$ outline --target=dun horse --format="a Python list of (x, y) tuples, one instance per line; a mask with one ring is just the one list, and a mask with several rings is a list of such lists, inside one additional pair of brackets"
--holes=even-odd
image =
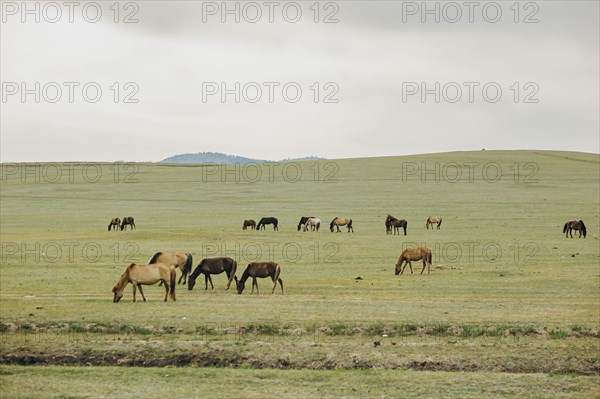
[(153, 256), (148, 262), (148, 264), (161, 263), (174, 266), (178, 268), (183, 272), (179, 279), (178, 284), (181, 284), (183, 279), (183, 284), (185, 284), (187, 279), (187, 275), (191, 272), (193, 261), (192, 255), (187, 253), (181, 252), (169, 252), (165, 253), (161, 252), (156, 252)]
[(254, 230), (256, 227), (256, 223), (254, 220), (250, 219), (251, 220), (244, 220), (243, 225), (243, 230), (247, 230), (248, 226), (249, 227)]
[(130, 283), (133, 285), (133, 302), (136, 302), (136, 288), (139, 290), (144, 302), (146, 301), (141, 285), (153, 285), (160, 281), (164, 282), (166, 292), (164, 300), (165, 303), (169, 295), (173, 301), (176, 301), (175, 292), (175, 286), (176, 274), (175, 267), (160, 263), (149, 265), (136, 264), (132, 263), (126, 269), (112, 290), (114, 294), (113, 302), (117, 304), (123, 296), (125, 287)]
[(302, 216), (300, 220), (297, 227), (297, 231), (300, 231), (302, 227), (306, 224), (307, 220), (312, 218), (315, 216), (309, 216), (311, 217)]
[(228, 282), (225, 290), (229, 290), (232, 280), (238, 281), (236, 276), (237, 262), (229, 257), (222, 257), (220, 258), (206, 258), (201, 261), (189, 277), (188, 282), (188, 290), (192, 290), (196, 283), (196, 279), (200, 274), (204, 274), (205, 278), (205, 291), (208, 287), (208, 281), (211, 285), (211, 289), (215, 289), (210, 274), (218, 274), (225, 272), (228, 278)]
[(257, 290), (257, 294), (259, 293), (258, 289), (257, 278), (263, 278), (270, 277), (274, 283), (272, 293), (273, 295), (278, 281), (283, 295), (284, 292), (282, 280), (280, 277), (281, 269), (279, 265), (273, 262), (262, 262), (260, 263), (250, 263), (244, 272), (239, 282), (236, 281), (238, 295), (242, 293), (245, 287), (245, 283), (248, 278), (252, 277), (252, 289), (251, 294), (253, 293), (255, 285)]
[(428, 230), (429, 229), (430, 224), (433, 230), (433, 225), (437, 223), (437, 229), (440, 229), (440, 227), (442, 223), (442, 218), (438, 216), (429, 216), (426, 222), (426, 226)]
[(278, 219), (274, 217), (265, 217), (261, 218), (257, 226), (257, 230), (261, 229), (265, 230), (265, 225), (269, 224), (273, 224), (274, 226), (274, 230), (278, 230)]
[(135, 228), (134, 218), (132, 217), (124, 217), (122, 220), (121, 226), (121, 231), (125, 229), (126, 225), (130, 225), (132, 230)]
[(389, 234), (394, 234), (394, 236), (397, 232), (399, 235), (399, 229), (403, 227), (404, 233), (405, 236), (407, 233), (407, 221), (403, 219), (397, 219), (394, 217), (388, 214), (385, 223), (386, 229), (386, 233)]
[(339, 226), (344, 226), (346, 225), (348, 229), (348, 234), (350, 231), (354, 232), (352, 224), (352, 219), (348, 218), (342, 218), (336, 217), (331, 221), (330, 226), (330, 231), (334, 233), (334, 227), (338, 228), (337, 229), (337, 232), (341, 232), (339, 228)]
[[(403, 251), (400, 256), (396, 265), (395, 270), (395, 275), (402, 274), (408, 264), (413, 275), (413, 271), (411, 261), (415, 261), (422, 260), (423, 264), (423, 268), (421, 272), (422, 275), (427, 265), (428, 267), (428, 274), (430, 274), (430, 270), (432, 261), (432, 253), (430, 249), (426, 247), (419, 247), (415, 248), (408, 248)], [(401, 265), (405, 262), (404, 267)]]
[(305, 222), (303, 230), (307, 231), (310, 227), (312, 231), (319, 231), (321, 222), (320, 218), (316, 218), (312, 217)]
[(578, 220), (573, 220), (565, 223), (563, 230), (563, 231), (568, 239), (569, 235), (573, 239), (572, 230), (579, 231), (579, 237), (580, 239), (582, 235), (582, 233), (584, 238), (586, 237), (587, 233), (586, 227), (583, 221), (582, 220), (576, 221)]
[(108, 226), (108, 231), (111, 231), (111, 229), (115, 231), (119, 230), (121, 221), (118, 217), (112, 219)]

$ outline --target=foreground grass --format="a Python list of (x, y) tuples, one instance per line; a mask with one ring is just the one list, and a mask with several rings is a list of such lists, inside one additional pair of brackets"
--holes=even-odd
[(422, 372), (381, 370), (375, 371), (325, 371), (216, 369), (210, 368), (128, 368), (98, 367), (92, 368), (0, 366), (0, 396), (8, 398), (96, 398), (117, 397), (121, 398), (160, 397), (180, 398), (189, 397), (257, 398), (272, 397), (286, 398), (369, 397), (445, 397), (468, 398), (494, 397), (535, 398), (597, 398), (600, 393), (597, 378), (538, 374)]

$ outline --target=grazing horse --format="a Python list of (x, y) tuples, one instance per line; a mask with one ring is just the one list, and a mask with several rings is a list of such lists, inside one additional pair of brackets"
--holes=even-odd
[(320, 218), (316, 218), (312, 217), (305, 222), (304, 227), (304, 231), (307, 231), (310, 227), (312, 231), (319, 231), (321, 222)]
[(248, 226), (249, 227), (254, 230), (256, 227), (256, 223), (254, 220), (250, 219), (251, 220), (244, 220), (243, 225), (243, 230), (247, 230)]
[(174, 266), (182, 271), (182, 274), (179, 279), (178, 284), (181, 284), (183, 278), (183, 284), (186, 284), (187, 276), (191, 271), (193, 263), (193, 259), (191, 254), (182, 252), (169, 252), (165, 253), (161, 252), (156, 252), (153, 256), (148, 262), (148, 264), (161, 263)]
[(297, 227), (297, 231), (300, 231), (301, 229), (306, 223), (308, 219), (314, 218), (314, 216), (308, 216), (310, 217), (302, 216), (300, 220)]
[(264, 262), (256, 263), (249, 263), (239, 282), (236, 281), (238, 295), (242, 293), (245, 287), (245, 283), (248, 278), (251, 277), (253, 278), (251, 295), (253, 293), (255, 285), (257, 290), (257, 294), (259, 293), (258, 289), (257, 278), (263, 278), (270, 277), (274, 283), (272, 293), (273, 295), (278, 281), (281, 287), (282, 294), (284, 293), (283, 284), (280, 277), (281, 271), (281, 267), (277, 264), (273, 262)]
[(430, 225), (431, 225), (433, 231), (433, 225), (437, 223), (437, 229), (440, 229), (440, 225), (442, 224), (442, 218), (438, 216), (429, 216), (426, 222), (426, 226), (428, 230)]
[(399, 229), (402, 227), (404, 231), (404, 235), (408, 234), (407, 233), (407, 221), (403, 219), (397, 219), (394, 217), (388, 214), (385, 223), (386, 229), (386, 233), (388, 234), (392, 234), (392, 230), (394, 235), (397, 233), (399, 234)]
[(122, 220), (121, 227), (121, 231), (125, 229), (126, 225), (130, 225), (132, 230), (135, 228), (134, 218), (132, 217), (124, 217)]
[(133, 302), (136, 302), (136, 286), (142, 296), (144, 303), (146, 299), (143, 293), (141, 285), (153, 285), (160, 281), (164, 282), (166, 292), (164, 302), (166, 302), (169, 295), (173, 301), (176, 301), (175, 292), (175, 285), (176, 274), (175, 267), (160, 263), (149, 265), (136, 264), (132, 263), (126, 269), (112, 290), (114, 294), (113, 302), (116, 303), (123, 297), (124, 289), (130, 282), (133, 287)]
[(274, 217), (265, 217), (261, 218), (257, 226), (257, 230), (261, 230), (261, 226), (264, 231), (265, 229), (265, 225), (269, 224), (273, 224), (274, 226), (274, 230), (278, 230), (278, 219)]
[[(408, 264), (413, 275), (413, 271), (411, 261), (423, 260), (423, 268), (420, 274), (423, 274), (425, 267), (428, 266), (428, 274), (430, 274), (430, 269), (432, 261), (432, 253), (430, 249), (426, 247), (419, 247), (415, 248), (408, 248), (403, 251), (400, 256), (396, 265), (395, 271), (395, 275), (402, 274)], [(403, 262), (406, 262), (403, 268), (402, 266)]]
[(569, 235), (572, 239), (573, 238), (572, 231), (574, 230), (579, 231), (579, 237), (580, 239), (582, 235), (582, 233), (584, 238), (586, 237), (587, 233), (586, 227), (583, 221), (582, 220), (576, 221), (578, 220), (573, 220), (565, 223), (563, 230), (563, 231), (568, 239)]
[(201, 261), (189, 277), (188, 282), (188, 290), (192, 290), (196, 283), (196, 279), (200, 274), (204, 274), (205, 278), (205, 291), (208, 287), (208, 281), (211, 285), (211, 289), (215, 289), (210, 274), (218, 274), (225, 272), (228, 278), (228, 282), (225, 290), (229, 290), (231, 282), (235, 279), (237, 285), (238, 280), (236, 276), (237, 262), (229, 257), (222, 257), (220, 258), (206, 258)]
[(334, 233), (334, 228), (335, 226), (337, 228), (337, 232), (341, 232), (338, 226), (342, 226), (347, 225), (348, 230), (348, 234), (350, 231), (354, 232), (352, 224), (352, 219), (348, 218), (342, 218), (336, 217), (331, 221), (330, 226), (330, 231)]
[(120, 227), (121, 220), (117, 217), (112, 219), (108, 226), (108, 231), (111, 231), (111, 229), (115, 231), (117, 231)]

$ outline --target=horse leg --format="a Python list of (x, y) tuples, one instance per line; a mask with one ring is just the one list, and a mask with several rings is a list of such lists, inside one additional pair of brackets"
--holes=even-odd
[(214, 286), (212, 280), (212, 278), (210, 274), (206, 275), (208, 276), (208, 281), (210, 282), (211, 286), (211, 290), (214, 290)]
[[(411, 276), (413, 274), (413, 270), (412, 265), (410, 261), (411, 260), (407, 260), (407, 263), (410, 268), (411, 272)], [(406, 265), (405, 266), (406, 268)]]
[(205, 290), (209, 289), (208, 288), (208, 284), (209, 274), (207, 273), (205, 273)]
[(133, 294), (133, 301), (135, 304), (136, 300), (136, 284), (132, 284)]
[(143, 293), (143, 292), (141, 284), (138, 283), (137, 286), (139, 290), (141, 295), (142, 295), (143, 301), (146, 302), (146, 299)]
[(426, 261), (427, 260), (423, 259), (423, 266), (422, 270), (420, 274), (422, 275), (426, 266)]
[(257, 295), (259, 294), (259, 290), (256, 277), (253, 277), (252, 288), (251, 294), (253, 294), (254, 288), (255, 285), (257, 290)]
[(167, 302), (168, 294), (169, 294), (170, 284), (166, 282), (166, 279), (165, 281), (165, 285), (164, 283), (165, 289), (165, 295), (164, 302)]

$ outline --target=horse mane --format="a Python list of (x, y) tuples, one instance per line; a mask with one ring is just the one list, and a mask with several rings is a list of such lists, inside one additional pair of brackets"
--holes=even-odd
[(162, 254), (162, 252), (156, 252), (148, 262), (148, 264), (152, 264), (157, 263), (158, 259)]
[(120, 277), (119, 279), (113, 288), (113, 292), (114, 292), (123, 288), (126, 286), (129, 280), (128, 279), (129, 273), (132, 267), (135, 266), (135, 263), (131, 263), (126, 269)]
[(188, 253), (187, 255), (187, 259), (183, 269), (183, 273), (184, 275), (190, 273), (193, 265), (193, 259), (192, 255)]

